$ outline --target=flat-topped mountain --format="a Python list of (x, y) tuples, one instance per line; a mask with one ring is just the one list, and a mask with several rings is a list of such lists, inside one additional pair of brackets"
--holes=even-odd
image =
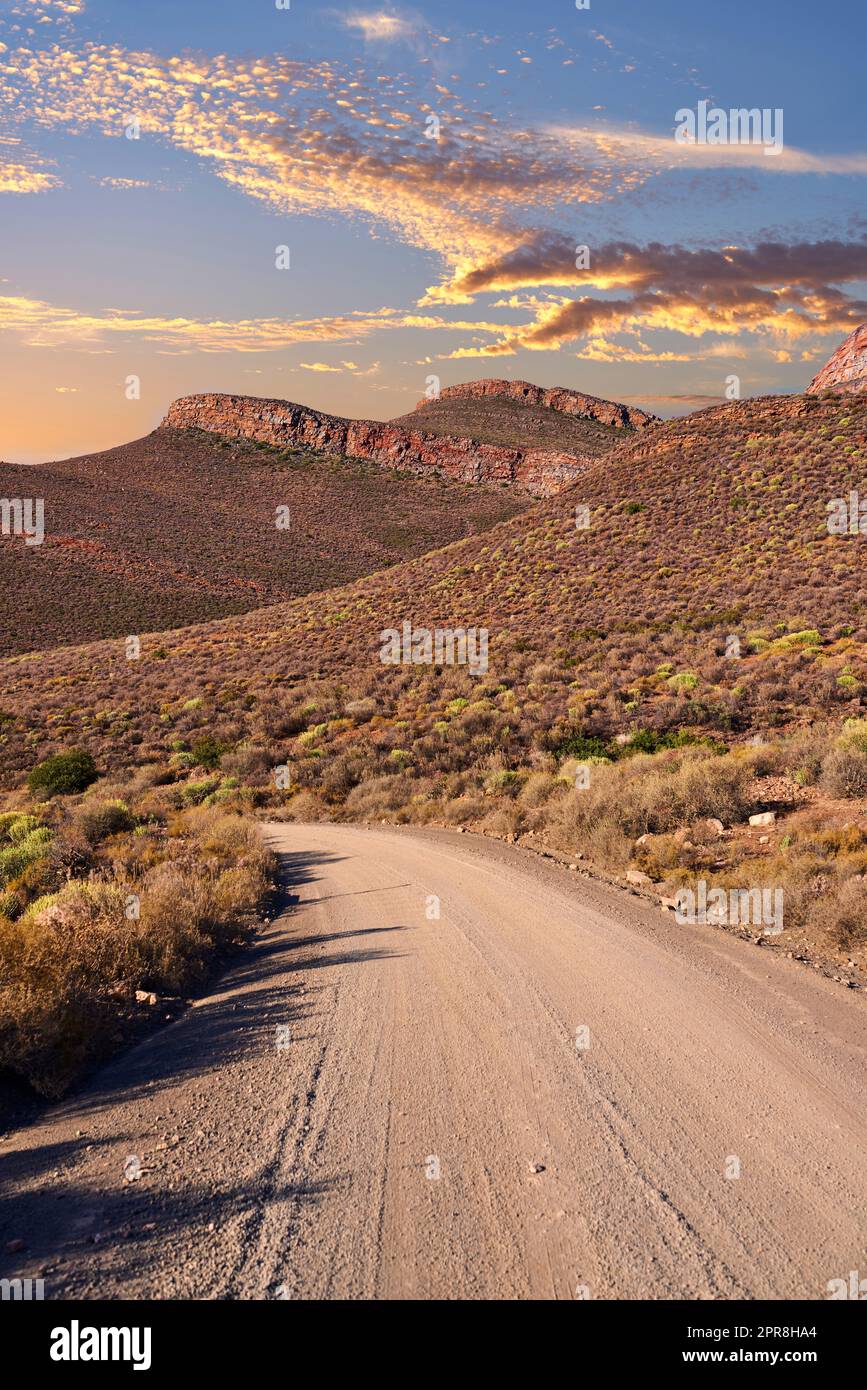
[(548, 389), (521, 382), (483, 380), (445, 389), (437, 401), (420, 403), (414, 412), (389, 422), (339, 417), (288, 401), (218, 393), (199, 394), (174, 401), (163, 423), (174, 429), (196, 428), (231, 438), (243, 438), (281, 447), (307, 448), (331, 455), (371, 460), (386, 468), (422, 474), (433, 473), (463, 482), (500, 484), (535, 497), (551, 496), (577, 480), (589, 462), (623, 441), (623, 434), (651, 425), (654, 418), (623, 405), (560, 388)]
[(577, 481), (591, 464), (651, 419), (642, 413), (565, 390), (548, 391), (525, 383), (477, 382), (447, 390), (439, 407), (454, 414), (452, 429), (418, 409), (406, 423), (345, 419), (290, 402), (216, 393), (183, 397), (172, 404), (161, 427), (144, 439), (97, 454), (30, 468), (0, 463), (0, 497), (44, 499), (46, 536), (39, 546), (13, 535), (0, 542), (0, 642), (7, 653), (160, 630), (227, 615), (328, 589), (487, 529)]
[(846, 393), (867, 392), (867, 322), (856, 328), (834, 352), (826, 364), (814, 378), (807, 389), (811, 395), (827, 390)]
[(443, 389), (436, 399), (420, 401), (413, 411), (392, 421), (394, 425), (447, 437), (465, 437), (493, 446), (517, 446), (529, 451), (567, 452), (584, 459), (596, 459), (623, 442), (625, 437), (653, 422), (653, 417), (619, 404), (559, 388), (543, 389), (524, 382), (483, 380)]
[[(527, 407), (541, 408), (575, 418), (591, 420), (619, 429), (641, 429), (658, 422), (658, 418), (637, 408), (563, 387), (543, 388), (522, 380), (485, 378), (440, 389), (438, 400), (442, 401), (496, 399), (513, 401)], [(424, 409), (431, 403), (427, 400), (420, 400), (415, 409)]]

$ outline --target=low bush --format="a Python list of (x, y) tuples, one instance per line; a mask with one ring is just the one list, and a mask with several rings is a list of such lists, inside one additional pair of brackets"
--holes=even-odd
[(48, 798), (58, 795), (68, 795), (84, 791), (98, 777), (96, 766), (91, 755), (83, 750), (75, 749), (67, 752), (53, 755), (32, 769), (27, 779), (28, 788), (33, 795), (40, 795)]
[(847, 798), (867, 796), (867, 753), (852, 745), (835, 746), (823, 760), (821, 768), (821, 785), (832, 797)]
[(833, 944), (847, 949), (867, 941), (867, 879), (860, 876), (845, 881), (836, 891), (818, 898), (810, 914), (810, 925), (819, 932), (828, 937)]
[(125, 802), (117, 799), (96, 804), (84, 802), (74, 819), (74, 826), (91, 845), (96, 845), (109, 836), (134, 829), (135, 820)]
[[(130, 834), (131, 813), (122, 803), (84, 804), (76, 812), (74, 828), (62, 827), (53, 842), (49, 828), (39, 827), (0, 852), (2, 873), (16, 872), (15, 888), (2, 895), (0, 923), (0, 1062), (48, 1096), (60, 1095), (86, 1064), (115, 1044), (137, 987), (175, 996), (199, 982), (213, 953), (245, 931), (273, 879), (274, 864), (253, 823), (211, 807), (177, 813), (169, 835), (157, 824), (140, 836)], [(133, 893), (140, 904), (138, 916), (126, 914)], [(78, 869), (90, 877), (65, 878)], [(28, 891), (23, 905), (17, 884)], [(46, 872), (36, 874), (37, 860)]]
[(580, 847), (590, 836), (616, 846), (615, 859), (621, 863), (625, 846), (644, 833), (664, 833), (701, 817), (713, 816), (725, 821), (741, 818), (750, 808), (750, 769), (734, 759), (696, 748), (653, 755), (641, 754), (611, 765), (592, 768), (588, 787), (570, 791), (558, 806), (551, 830), (564, 848)]

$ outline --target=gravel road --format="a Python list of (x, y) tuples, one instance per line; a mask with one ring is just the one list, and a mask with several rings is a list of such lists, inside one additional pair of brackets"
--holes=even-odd
[(0, 1274), (44, 1274), (47, 1298), (320, 1299), (827, 1298), (827, 1281), (866, 1267), (865, 999), (799, 965), (710, 928), (682, 926), (642, 901), (499, 842), (439, 831), (273, 824), (264, 831), (281, 857), (287, 897), (284, 911), (194, 1008), (97, 1073), (75, 1097), (2, 1138)]

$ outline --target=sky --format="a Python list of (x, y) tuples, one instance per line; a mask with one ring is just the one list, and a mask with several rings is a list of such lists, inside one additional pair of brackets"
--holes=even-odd
[[(867, 318), (867, 157), (863, 89), (867, 9), (861, 0), (839, 0), (818, 10), (812, 0), (733, 0), (715, 7), (670, 0), (541, 0), (445, 0), (412, 6), (289, 0), (0, 0), (0, 460), (34, 463), (103, 449), (147, 434), (177, 396), (211, 389), (299, 401), (334, 413), (384, 419), (409, 411), (430, 386), (493, 376), (566, 386), (669, 414), (683, 414), (737, 390), (744, 396), (802, 390), (841, 339)], [(679, 129), (700, 104), (767, 111), (766, 139), (736, 140), (724, 122), (718, 144)]]

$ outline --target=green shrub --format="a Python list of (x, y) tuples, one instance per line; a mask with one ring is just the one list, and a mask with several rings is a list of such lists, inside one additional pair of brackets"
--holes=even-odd
[(52, 838), (51, 831), (46, 827), (38, 827), (17, 843), (0, 850), (0, 884), (4, 885), (18, 877), (29, 864), (46, 854)]
[(38, 765), (30, 772), (27, 781), (31, 793), (49, 798), (55, 795), (71, 794), (84, 791), (98, 776), (96, 766), (91, 755), (84, 750), (74, 749), (68, 752), (53, 755)]
[(34, 829), (40, 825), (39, 818), (24, 812), (13, 811), (0, 814), (0, 843), (6, 841), (17, 843)]
[(666, 749), (703, 745), (714, 748), (721, 752), (725, 751), (724, 745), (715, 743), (707, 737), (692, 735), (684, 731), (659, 733), (645, 728), (631, 735), (628, 744), (624, 746), (624, 753), (644, 752), (653, 753)]
[(196, 765), (212, 771), (220, 767), (222, 756), (229, 751), (230, 746), (210, 736), (204, 736), (194, 743), (191, 751)]
[(574, 757), (579, 761), (586, 761), (592, 758), (597, 759), (611, 760), (614, 755), (609, 747), (602, 738), (595, 736), (588, 736), (578, 731), (565, 737), (553, 751), (558, 758)]
[(821, 638), (817, 629), (806, 629), (801, 631), (790, 633), (776, 639), (772, 644), (774, 650), (784, 651), (794, 649), (802, 649), (817, 646), (821, 643)]
[(38, 817), (22, 813), (7, 829), (8, 840), (14, 844), (19, 844), (35, 830), (41, 827), (41, 823)]
[(217, 790), (222, 780), (218, 775), (198, 782), (188, 782), (181, 788), (181, 798), (183, 805), (188, 806), (198, 805), (207, 797)]

